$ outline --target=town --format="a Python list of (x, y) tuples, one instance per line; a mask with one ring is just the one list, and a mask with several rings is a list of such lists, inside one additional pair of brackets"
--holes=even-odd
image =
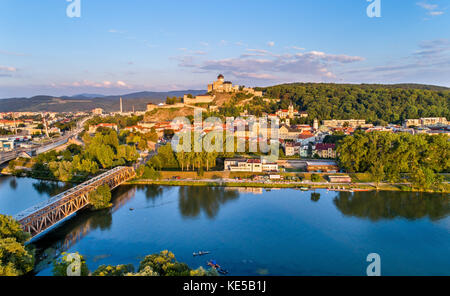
[[(82, 138), (85, 132), (93, 136), (98, 132), (113, 131), (121, 138), (126, 137), (126, 143), (135, 145), (139, 161), (160, 172), (152, 175), (161, 180), (210, 180), (213, 175), (233, 184), (237, 181), (245, 183), (250, 181), (252, 185), (266, 183), (272, 184), (276, 181), (298, 186), (294, 181), (307, 182), (314, 180), (320, 183), (341, 185), (354, 182), (347, 169), (341, 167), (338, 158), (337, 146), (340, 140), (357, 132), (367, 134), (378, 132), (393, 134), (428, 135), (441, 135), (450, 136), (450, 126), (446, 118), (434, 117), (407, 119), (401, 124), (388, 123), (383, 125), (375, 125), (363, 119), (325, 119), (320, 121), (316, 118), (310, 118), (307, 111), (298, 110), (291, 101), (287, 109), (279, 109), (270, 114), (261, 111), (258, 117), (246, 109), (249, 103), (261, 100), (276, 104), (277, 100), (266, 96), (262, 90), (234, 85), (220, 74), (215, 82), (207, 85), (208, 92), (203, 95), (193, 96), (187, 93), (181, 98), (167, 98), (166, 102), (158, 104), (149, 103), (145, 111), (124, 112), (124, 101), (120, 98), (120, 109), (114, 112), (106, 112), (100, 108), (96, 108), (89, 112), (66, 112), (62, 113), (44, 112), (12, 112), (0, 114), (0, 128), (3, 135), (0, 139), (2, 152), (21, 151), (16, 157), (30, 159), (36, 156), (36, 150), (31, 148), (57, 142), (59, 147), (49, 146), (50, 150), (62, 151), (70, 145), (84, 145)], [(244, 145), (241, 150), (222, 152), (208, 153), (212, 158), (206, 165), (203, 159), (196, 161), (194, 156), (183, 156), (186, 160), (180, 159), (179, 153), (168, 156), (160, 157), (161, 147), (170, 146), (172, 138), (177, 134), (198, 132), (203, 140), (209, 134), (218, 131), (227, 133), (226, 139), (235, 141)], [(274, 145), (279, 152), (277, 159), (269, 161), (260, 157), (265, 154), (258, 150), (262, 144)], [(227, 123), (195, 122), (194, 112), (203, 112), (210, 116), (215, 116)], [(14, 160), (3, 173), (32, 171), (31, 165), (14, 167)], [(237, 116), (227, 116), (226, 109), (231, 100), (242, 109)], [(82, 120), (84, 130), (73, 133)], [(171, 157), (176, 164), (168, 167)], [(50, 151), (41, 148), (39, 153)], [(181, 120), (179, 115), (184, 115), (186, 120)], [(196, 174), (188, 173), (191, 168)], [(172, 169), (182, 169), (178, 173)], [(205, 168), (209, 178), (204, 175)], [(143, 168), (139, 175), (143, 176)], [(22, 164), (23, 160), (15, 163)], [(143, 179), (149, 176), (148, 172)]]

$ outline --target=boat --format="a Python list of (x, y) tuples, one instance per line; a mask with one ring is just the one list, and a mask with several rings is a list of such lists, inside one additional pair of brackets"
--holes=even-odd
[(217, 264), (215, 260), (211, 260), (207, 262), (207, 265), (217, 270), (217, 272), (223, 275), (228, 274), (228, 271), (224, 269), (219, 265)]
[(194, 252), (193, 254), (194, 258), (196, 256), (202, 256), (212, 253), (209, 251), (200, 251), (197, 253)]
[(310, 189), (306, 187), (301, 187), (300, 190), (304, 191), (308, 191)]

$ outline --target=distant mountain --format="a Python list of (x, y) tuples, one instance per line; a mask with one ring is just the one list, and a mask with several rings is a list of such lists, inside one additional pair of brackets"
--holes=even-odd
[(171, 97), (175, 96), (180, 97), (186, 94), (198, 95), (207, 92), (204, 90), (179, 90), (181, 91), (157, 92), (140, 92), (121, 95), (107, 96), (95, 94), (81, 94), (73, 96), (65, 96), (57, 97), (42, 95), (36, 96), (29, 98), (14, 98), (0, 99), (0, 112), (25, 111), (37, 112), (42, 111), (56, 112), (73, 111), (89, 111), (95, 108), (102, 108), (108, 112), (117, 111), (120, 109), (119, 102), (119, 98), (123, 97), (123, 108), (125, 112), (133, 110), (133, 106), (136, 111), (145, 110), (148, 103), (160, 103), (165, 101), (166, 97)]

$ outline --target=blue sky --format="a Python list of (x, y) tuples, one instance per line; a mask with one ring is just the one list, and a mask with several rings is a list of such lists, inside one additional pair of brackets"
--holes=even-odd
[(146, 90), (161, 91), (183, 89), (202, 89), (220, 73), (235, 83), (248, 86), (264, 86), (287, 82), (422, 83), (450, 86), (450, 2), (445, 0), (381, 0), (381, 18), (369, 18), (365, 11), (370, 2), (363, 0), (317, 0), (313, 1), (287, 0), (169, 1), (137, 0), (133, 1), (105, 0), (81, 0), (81, 18), (69, 18), (66, 14), (66, 7), (71, 4), (65, 0), (0, 0), (0, 98), (43, 94), (56, 95), (70, 95), (84, 93), (119, 94)]

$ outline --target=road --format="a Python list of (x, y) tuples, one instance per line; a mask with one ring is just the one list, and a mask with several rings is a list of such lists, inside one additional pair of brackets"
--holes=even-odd
[(92, 117), (86, 117), (77, 123), (76, 129), (65, 134), (65, 135), (55, 139), (51, 139), (51, 141), (47, 143), (38, 145), (34, 145), (28, 148), (17, 148), (12, 151), (4, 152), (0, 152), (0, 165), (16, 158), (23, 152), (28, 152), (40, 150), (45, 150), (45, 148), (53, 145), (56, 143), (65, 142), (72, 137), (76, 136), (84, 130), (83, 124)]

